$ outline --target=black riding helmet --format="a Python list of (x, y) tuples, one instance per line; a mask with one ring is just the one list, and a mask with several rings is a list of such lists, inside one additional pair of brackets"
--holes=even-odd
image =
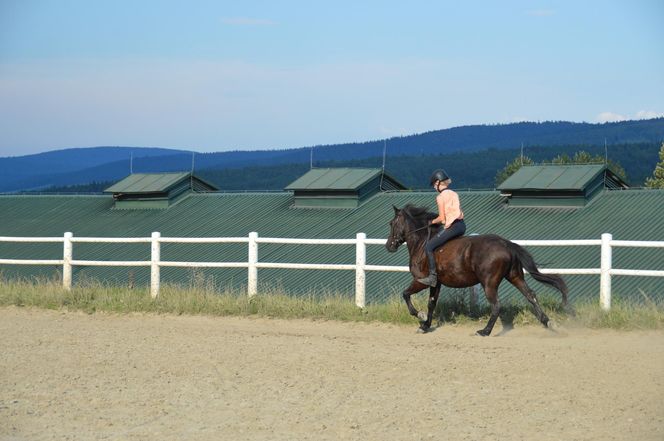
[(436, 169), (432, 174), (430, 180), (430, 185), (432, 185), (437, 181), (444, 181), (448, 179), (449, 179), (449, 177), (446, 172), (442, 169)]

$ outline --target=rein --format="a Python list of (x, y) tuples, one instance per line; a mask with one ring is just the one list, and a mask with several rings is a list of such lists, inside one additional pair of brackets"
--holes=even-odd
[(429, 224), (424, 226), (410, 231), (409, 234), (412, 233), (423, 230), (423, 229), (431, 227), (431, 225)]
[[(428, 241), (430, 236), (431, 230), (430, 231), (431, 224), (428, 224), (424, 226), (410, 231), (406, 234), (411, 234), (425, 229), (429, 229), (427, 237), (427, 241)], [(411, 214), (406, 211), (403, 211), (407, 217), (411, 219), (414, 223), (415, 221)]]

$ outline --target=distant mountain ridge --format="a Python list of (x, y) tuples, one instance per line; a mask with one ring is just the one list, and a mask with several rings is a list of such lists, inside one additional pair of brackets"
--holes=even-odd
[[(233, 151), (213, 153), (195, 153), (194, 164), (196, 170), (209, 169), (221, 170), (248, 167), (296, 164), (309, 164), (312, 154), (314, 163), (333, 161), (350, 161), (381, 157), (385, 145), (388, 157), (438, 155), (462, 152), (468, 153), (491, 149), (507, 150), (525, 146), (587, 145), (591, 146), (640, 143), (658, 143), (664, 139), (664, 118), (599, 124), (564, 122), (524, 122), (508, 124), (464, 126), (381, 140), (276, 150), (250, 151)], [(0, 193), (88, 183), (94, 181), (111, 181), (118, 180), (129, 174), (131, 156), (133, 172), (161, 172), (191, 170), (192, 164), (192, 152), (187, 150), (131, 147), (92, 147), (60, 150), (25, 156), (0, 158)]]
[[(23, 156), (0, 158), (0, 191), (14, 191), (18, 189), (28, 189), (68, 182), (80, 172), (82, 180), (94, 175), (95, 170), (104, 169), (107, 164), (118, 162), (119, 158), (125, 158), (127, 172), (132, 155), (136, 158), (155, 158), (169, 156), (183, 151), (160, 148), (118, 147), (91, 147), (59, 150)], [(118, 174), (114, 173), (113, 178)]]

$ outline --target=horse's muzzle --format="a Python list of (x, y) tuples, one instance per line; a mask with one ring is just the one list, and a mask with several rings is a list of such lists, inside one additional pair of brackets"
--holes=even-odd
[(386, 242), (385, 246), (388, 252), (396, 252), (401, 243), (399, 241), (392, 239)]

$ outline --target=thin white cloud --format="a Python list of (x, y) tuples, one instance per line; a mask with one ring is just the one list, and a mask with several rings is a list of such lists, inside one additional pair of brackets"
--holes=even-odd
[(539, 9), (537, 10), (530, 10), (526, 11), (526, 14), (530, 16), (539, 17), (545, 17), (552, 16), (556, 14), (556, 11), (551, 9)]
[(405, 127), (395, 127), (379, 126), (376, 131), (383, 137), (388, 137), (386, 138), (405, 136), (412, 133), (416, 132), (416, 130), (412, 130)]
[(596, 118), (597, 122), (603, 123), (610, 122), (615, 122), (624, 121), (630, 118), (627, 117), (616, 113), (610, 112), (601, 112)]
[(648, 119), (659, 118), (664, 117), (664, 113), (650, 110), (641, 110), (636, 113), (635, 118), (636, 119)]
[(628, 120), (640, 120), (658, 118), (664, 117), (664, 113), (650, 110), (640, 110), (632, 116), (627, 116), (619, 114), (612, 112), (602, 112), (596, 117), (596, 121), (601, 123), (610, 122), (616, 122)]
[(240, 17), (226, 17), (221, 19), (223, 24), (239, 26), (269, 26), (277, 24), (275, 21), (267, 19), (256, 18)]
[[(45, 60), (4, 66), (0, 73), (0, 155), (22, 153), (42, 145), (44, 150), (69, 146), (114, 145), (151, 145), (185, 147), (209, 151), (255, 148), (278, 148), (357, 141), (421, 132), (451, 124), (435, 112), (443, 98), (440, 91), (427, 100), (420, 98), (431, 92), (425, 86), (446, 77), (451, 70), (437, 61), (378, 63), (370, 62), (287, 66), (226, 61), (130, 60), (83, 60), (61, 63), (56, 67)], [(424, 109), (424, 115), (412, 113), (413, 108)], [(260, 121), (262, 130), (255, 130), (256, 121)], [(319, 122), (335, 120), (332, 124)]]

